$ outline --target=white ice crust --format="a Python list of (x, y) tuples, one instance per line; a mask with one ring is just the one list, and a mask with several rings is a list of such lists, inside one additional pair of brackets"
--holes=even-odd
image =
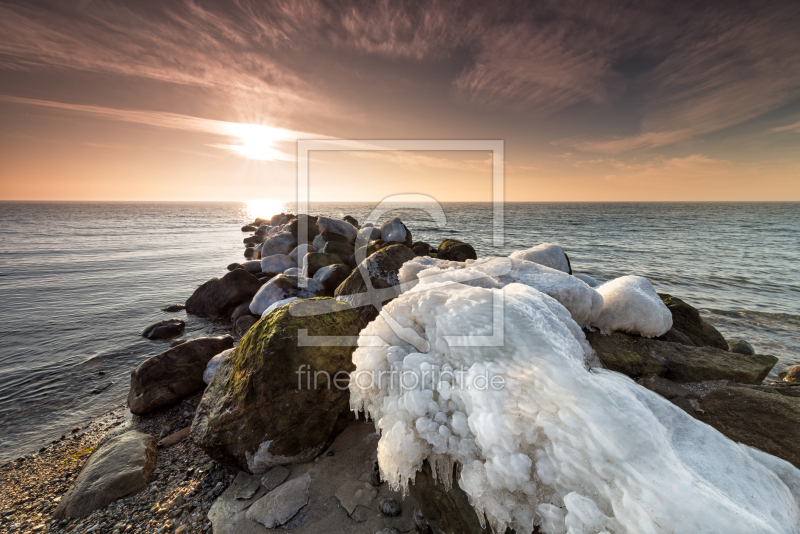
[(407, 231), (400, 218), (395, 217), (383, 223), (380, 229), (381, 233), (381, 240), (389, 242), (398, 242), (402, 243), (406, 241)]
[(274, 310), (287, 304), (298, 299), (297, 297), (291, 297), (278, 301), (272, 304), (268, 307), (265, 310), (262, 314), (262, 318), (266, 316)]
[[(265, 284), (259, 288), (258, 292), (254, 296), (249, 307), (250, 311), (255, 315), (261, 316), (271, 305), (275, 303), (291, 297), (306, 298), (310, 298), (318, 296), (324, 291), (324, 286), (316, 280), (310, 278), (298, 277), (298, 284), (303, 284), (307, 287), (302, 287), (285, 289), (281, 287), (276, 283), (279, 279), (285, 278), (283, 274), (271, 279)], [(281, 285), (285, 285), (285, 281), (281, 281)]]
[(442, 260), (426, 257), (417, 257), (403, 264), (399, 272), (399, 281), (406, 287), (414, 286), (416, 279), (422, 279), (425, 283), (455, 281), (469, 285), (491, 288), (499, 288), (511, 283), (521, 283), (532, 287), (554, 298), (569, 311), (574, 321), (581, 327), (587, 326), (598, 317), (603, 307), (603, 299), (599, 293), (577, 278), (558, 270), (525, 260), (497, 257), (461, 262)]
[(570, 272), (568, 260), (561, 246), (550, 243), (544, 243), (529, 249), (514, 252), (509, 256), (512, 258), (525, 260), (534, 262), (566, 273)]
[(343, 220), (334, 219), (323, 216), (318, 216), (317, 220), (317, 224), (321, 231), (326, 231), (332, 233), (341, 235), (345, 237), (351, 242), (355, 240), (358, 233), (358, 230), (351, 224)]
[(205, 384), (209, 384), (217, 370), (223, 361), (234, 349), (228, 349), (213, 357), (208, 363), (203, 375), (203, 380)]
[(382, 234), (379, 228), (376, 228), (371, 225), (369, 226), (364, 226), (359, 230), (358, 234), (363, 244), (367, 244), (370, 241), (380, 239)]
[(621, 331), (646, 337), (656, 337), (665, 334), (672, 326), (672, 315), (647, 279), (637, 276), (625, 276), (610, 281), (597, 287), (596, 291), (603, 296), (604, 304), (601, 312), (591, 325), (605, 333), (613, 331)]
[[(590, 350), (581, 331), (565, 309), (553, 299), (527, 285), (512, 283), (498, 290), (453, 283), (422, 283), (390, 302), (362, 332), (353, 359), (356, 369), (350, 381), (351, 408), (368, 412), (381, 434), (377, 454), (383, 478), (395, 489), (405, 489), (427, 458), (445, 486), (458, 482), (481, 517), (485, 515), (495, 532), (504, 532), (508, 525), (520, 533), (531, 532), (535, 523), (544, 534), (620, 533), (797, 533), (800, 526), (800, 472), (786, 462), (731, 441), (661, 397), (620, 374), (602, 369), (590, 370), (586, 363)], [(474, 342), (453, 343), (448, 336), (481, 335), (491, 332), (494, 299), (504, 299), (503, 342), (490, 347)], [(463, 465), (457, 482), (449, 480), (454, 461)], [(417, 381), (402, 378), (405, 388), (391, 371), (405, 372)], [(493, 384), (503, 381), (502, 387), (487, 387), (485, 377)]]
[(262, 272), (274, 274), (282, 273), (286, 270), (292, 267), (296, 267), (297, 263), (290, 258), (290, 256), (282, 254), (276, 254), (261, 258), (261, 268)]

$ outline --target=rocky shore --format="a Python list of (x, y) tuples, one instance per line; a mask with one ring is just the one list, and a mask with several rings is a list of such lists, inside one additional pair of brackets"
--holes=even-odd
[[(146, 360), (133, 370), (127, 402), (48, 446), (1, 467), (0, 528), (3, 532), (95, 532), (99, 533), (168, 532), (264, 533), (269, 531), (373, 533), (485, 532), (467, 494), (455, 483), (464, 465), (456, 460), (451, 474), (438, 474), (426, 459), (405, 497), (383, 479), (392, 477), (379, 462), (379, 436), (373, 423), (355, 418), (353, 392), (344, 373), (356, 372), (353, 341), (372, 327), (381, 307), (416, 285), (422, 275), (464, 273), (481, 265), (472, 245), (447, 238), (436, 246), (413, 240), (411, 230), (397, 217), (378, 226), (360, 225), (352, 216), (338, 219), (281, 214), (244, 225), (245, 261), (229, 264), (228, 272), (201, 285), (184, 303), (163, 308), (167, 313), (189, 313), (229, 325), (231, 335), (182, 340), (184, 322), (176, 316), (142, 329), (146, 339), (170, 339), (170, 349)], [(511, 281), (531, 286), (561, 304), (591, 348), (589, 365), (621, 373), (731, 439), (800, 466), (800, 367), (783, 370), (780, 382), (763, 383), (778, 359), (757, 353), (745, 340), (726, 340), (693, 306), (676, 296), (655, 293), (647, 280), (627, 276), (602, 285), (585, 273), (576, 273), (561, 246), (545, 244), (511, 254), (508, 275), (485, 270), (477, 287), (501, 287)], [(438, 434), (428, 438), (436, 454), (448, 454), (456, 426), (444, 403), (429, 421)]]

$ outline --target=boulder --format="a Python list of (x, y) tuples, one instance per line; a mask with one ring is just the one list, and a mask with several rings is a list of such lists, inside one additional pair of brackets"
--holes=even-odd
[(420, 471), (416, 472), (414, 483), (409, 485), (409, 493), (417, 503), (427, 521), (435, 534), (449, 533), (470, 534), (492, 534), (492, 528), (483, 529), (476, 511), (471, 506), (467, 495), (459, 486), (457, 482), (460, 476), (460, 466), (456, 463), (453, 468), (452, 485), (449, 490), (442, 485), (441, 480), (436, 480), (433, 476), (430, 464), (425, 460)]
[[(297, 218), (291, 221), (289, 228), (289, 232), (296, 238), (296, 243), (312, 243), (314, 239), (322, 230), (317, 224), (317, 217), (305, 215), (306, 214), (299, 214)], [(301, 220), (305, 220), (307, 226), (305, 240), (300, 238), (304, 236), (299, 236), (298, 233)]]
[(243, 232), (254, 232), (258, 229), (256, 226), (250, 225), (246, 225), (241, 228), (242, 233)]
[(312, 245), (308, 244), (300, 244), (289, 254), (289, 258), (294, 261), (294, 266), (302, 265), (302, 260), (305, 255), (311, 252), (318, 252)]
[[(348, 384), (333, 381), (339, 371), (350, 372), (354, 369), (351, 357), (353, 350), (352, 341), (365, 325), (358, 312), (345, 303), (326, 298), (293, 301), (273, 311), (251, 328), (231, 355), (222, 362), (198, 406), (192, 428), (192, 440), (216, 460), (228, 465), (236, 465), (253, 473), (261, 474), (278, 465), (306, 462), (320, 454), (351, 419)], [(323, 339), (306, 341), (305, 336), (328, 336)], [(317, 373), (327, 373), (329, 380)]]
[(256, 250), (255, 248), (246, 248), (244, 252), (244, 256), (246, 260), (259, 259), (260, 257), (260, 250)]
[(205, 384), (209, 384), (213, 378), (214, 375), (224, 359), (228, 357), (233, 350), (232, 348), (223, 351), (216, 355), (209, 361), (203, 374), (203, 380)]
[(161, 311), (168, 312), (178, 312), (184, 310), (186, 308), (185, 304), (175, 304), (171, 305), (165, 306), (161, 308)]
[(587, 339), (605, 367), (632, 377), (654, 374), (676, 382), (695, 382), (709, 380), (730, 380), (741, 383), (756, 384), (761, 383), (778, 360), (775, 356), (763, 355), (745, 355), (732, 353), (711, 347), (696, 347), (644, 338), (619, 332), (604, 335), (598, 332), (586, 331)]
[(57, 519), (82, 517), (119, 499), (146, 489), (151, 475), (155, 468), (157, 452), (155, 439), (151, 436), (135, 430), (130, 430), (107, 441), (90, 456), (71, 488), (63, 497), (52, 516)]
[(477, 254), (472, 246), (464, 242), (452, 239), (445, 239), (439, 244), (437, 256), (440, 259), (451, 261), (465, 262), (468, 259), (477, 259)]
[(415, 254), (417, 256), (429, 256), (433, 253), (437, 253), (437, 250), (430, 245), (424, 242), (416, 242), (412, 244), (411, 249)]
[(298, 263), (288, 255), (282, 254), (275, 254), (263, 258), (260, 263), (260, 267), (263, 272), (268, 274), (275, 275), (280, 274), (293, 267), (297, 267)]
[(334, 219), (323, 216), (318, 216), (317, 221), (317, 225), (321, 233), (326, 234), (336, 234), (344, 238), (349, 242), (354, 242), (358, 234), (358, 230), (355, 226), (344, 220)]
[(273, 255), (289, 255), (298, 244), (296, 237), (292, 234), (288, 232), (281, 232), (274, 235), (269, 236), (266, 241), (262, 244), (261, 253), (262, 258), (266, 258)]
[(739, 339), (729, 339), (728, 342), (728, 351), (743, 354), (755, 354), (755, 351), (751, 344), (746, 341)]
[(235, 322), (234, 328), (238, 336), (243, 337), (252, 326), (258, 321), (258, 317), (253, 316), (248, 314), (241, 317)]
[(664, 334), (655, 338), (656, 340), (678, 343), (691, 346), (697, 346), (686, 335), (672, 327)]
[(283, 213), (277, 214), (272, 216), (269, 221), (267, 221), (271, 226), (275, 226), (279, 224), (283, 224), (288, 221), (286, 214), (282, 212)]
[(560, 245), (549, 243), (544, 243), (529, 249), (516, 251), (508, 257), (530, 261), (570, 274), (572, 274), (571, 264), (567, 255)]
[(243, 239), (243, 243), (246, 244), (259, 244), (263, 242), (264, 242), (264, 237), (261, 235), (254, 235)]
[(251, 300), (261, 287), (261, 282), (254, 276), (243, 269), (235, 269), (222, 277), (212, 279), (200, 286), (186, 302), (186, 312), (215, 319), (227, 319), (238, 305)]
[(744, 387), (722, 387), (704, 396), (699, 401), (702, 412), (698, 415), (699, 419), (715, 428), (730, 439), (758, 449), (764, 452), (782, 458), (800, 469), (800, 403), (797, 399)]
[(697, 346), (708, 346), (728, 351), (728, 344), (722, 335), (716, 329), (701, 318), (699, 311), (680, 299), (667, 294), (659, 293), (659, 296), (670, 311), (673, 319), (673, 328), (684, 334)]
[(230, 321), (235, 324), (237, 320), (241, 317), (245, 315), (252, 315), (249, 309), (249, 302), (241, 304), (235, 308), (231, 315)]
[(786, 369), (781, 370), (778, 376), (782, 381), (792, 383), (796, 383), (800, 382), (800, 365), (796, 365)]
[(365, 244), (375, 240), (381, 239), (381, 232), (380, 228), (373, 227), (371, 224), (362, 227), (359, 231), (359, 236), (356, 240)]
[(268, 233), (271, 228), (271, 226), (266, 224), (262, 224), (255, 231), (256, 235), (264, 235), (268, 234)]
[(594, 288), (598, 287), (601, 284), (597, 280), (590, 276), (586, 274), (581, 273), (577, 273), (572, 275), (574, 276), (582, 281), (591, 287)]
[(314, 279), (322, 284), (326, 292), (333, 294), (338, 286), (347, 279), (347, 278), (353, 270), (349, 267), (339, 263), (320, 268), (314, 275)]
[(253, 274), (257, 273), (262, 271), (261, 266), (261, 260), (251, 260), (243, 263), (239, 266), (242, 268)]
[(154, 340), (171, 338), (181, 334), (185, 327), (184, 321), (176, 318), (170, 318), (151, 325), (141, 332), (142, 336), (148, 339)]
[(349, 215), (347, 215), (342, 218), (342, 220), (347, 222), (351, 224), (353, 226), (358, 229), (360, 227), (357, 220), (353, 217)]
[[(355, 251), (354, 247), (352, 243), (345, 243), (337, 241), (328, 241), (324, 246), (320, 252), (328, 254), (334, 254), (338, 255), (340, 259), (340, 263), (348, 264), (353, 256)], [(353, 265), (349, 265), (351, 268), (355, 266), (354, 263)]]
[(253, 298), (250, 304), (250, 311), (255, 315), (260, 317), (268, 307), (275, 303), (292, 297), (305, 298), (312, 298), (320, 295), (324, 290), (324, 286), (316, 280), (307, 278), (302, 276), (282, 274), (272, 278), (263, 286), (259, 290)]
[(275, 528), (286, 523), (304, 506), (308, 503), (309, 491), (311, 479), (307, 473), (299, 477), (286, 482), (274, 489), (254, 503), (245, 514), (247, 518), (260, 524), (269, 529)]
[(381, 225), (380, 230), (381, 233), (380, 237), (383, 241), (403, 244), (407, 247), (411, 247), (413, 242), (411, 233), (406, 226), (399, 218), (395, 217), (386, 221)]
[(316, 253), (310, 253), (305, 256), (303, 262), (303, 276), (312, 278), (320, 268), (344, 263), (337, 254), (330, 254), (322, 252)]
[[(403, 245), (395, 244), (377, 251), (363, 261), (336, 290), (334, 294), (335, 298), (346, 301), (357, 309), (367, 323), (377, 316), (382, 305), (399, 295), (399, 283), (398, 272), (403, 263), (416, 257), (413, 251)], [(371, 286), (368, 292), (367, 279)]]
[(198, 338), (176, 346), (141, 363), (131, 374), (131, 385), (128, 397), (128, 405), (131, 412), (138, 415), (148, 413), (181, 400), (204, 388), (203, 374), (209, 361), (216, 355), (233, 346), (233, 338), (229, 335), (218, 337)]

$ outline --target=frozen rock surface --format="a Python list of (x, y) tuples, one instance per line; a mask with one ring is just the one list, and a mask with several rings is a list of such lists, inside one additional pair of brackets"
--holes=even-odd
[(562, 247), (558, 245), (550, 243), (544, 243), (530, 249), (513, 252), (510, 256), (512, 258), (530, 261), (558, 270), (571, 274), (571, 269), (569, 261)]
[(209, 384), (217, 370), (222, 362), (233, 350), (232, 348), (221, 352), (215, 356), (209, 361), (203, 374), (203, 380), (205, 384)]
[(400, 219), (400, 218), (395, 217), (383, 223), (380, 229), (382, 241), (404, 243), (407, 241), (407, 229)]
[(625, 276), (610, 281), (599, 286), (596, 291), (603, 296), (604, 305), (600, 314), (590, 325), (604, 332), (620, 331), (647, 337), (657, 337), (666, 333), (671, 329), (673, 324), (672, 315), (647, 279), (637, 276)]
[[(734, 442), (690, 416), (669, 401), (616, 372), (588, 368), (586, 362), (591, 352), (581, 330), (558, 302), (529, 286), (514, 283), (495, 289), (453, 284), (421, 284), (390, 302), (362, 332), (352, 359), (357, 368), (350, 383), (351, 408), (366, 411), (382, 433), (377, 452), (382, 476), (392, 487), (406, 489), (427, 458), (445, 487), (456, 482), (467, 494), (474, 508), (499, 533), (509, 526), (519, 532), (531, 532), (536, 524), (544, 534), (587, 533), (763, 532), (796, 533), (800, 519), (800, 472), (787, 463)], [(503, 342), (492, 346), (456, 336), (492, 334), (493, 302), (501, 293), (504, 299)], [(463, 466), (457, 481), (451, 480), (455, 461)]]

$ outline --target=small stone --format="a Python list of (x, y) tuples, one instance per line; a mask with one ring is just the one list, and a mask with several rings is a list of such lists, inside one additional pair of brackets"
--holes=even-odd
[(175, 530), (175, 534), (182, 534), (187, 530), (187, 526), (185, 525), (181, 525)]
[(381, 513), (387, 516), (391, 517), (395, 517), (401, 514), (401, 507), (400, 502), (393, 498), (387, 498), (382, 500), (380, 504), (380, 509)]
[(335, 453), (333, 452), (335, 451), (329, 451), (327, 454), (328, 457), (333, 457)]
[(265, 488), (267, 492), (272, 490), (284, 482), (288, 478), (290, 471), (286, 468), (282, 466), (276, 466), (261, 477), (261, 483)]
[(308, 489), (312, 479), (306, 474), (281, 485), (257, 501), (247, 510), (246, 517), (251, 520), (261, 524), (267, 528), (274, 528), (287, 522), (304, 506), (308, 503)]
[(261, 485), (260, 480), (256, 477), (252, 477), (246, 485), (236, 491), (235, 498), (241, 500), (246, 500), (252, 498), (258, 490)]

